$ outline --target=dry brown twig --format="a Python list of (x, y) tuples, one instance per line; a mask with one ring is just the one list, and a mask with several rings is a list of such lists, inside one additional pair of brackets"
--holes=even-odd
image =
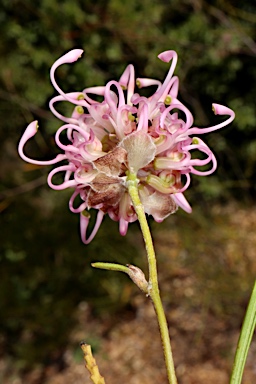
[(98, 367), (96, 361), (92, 355), (91, 346), (85, 343), (86, 342), (81, 342), (80, 346), (84, 354), (85, 366), (88, 371), (90, 374), (91, 381), (95, 384), (105, 384), (105, 379), (100, 375)]

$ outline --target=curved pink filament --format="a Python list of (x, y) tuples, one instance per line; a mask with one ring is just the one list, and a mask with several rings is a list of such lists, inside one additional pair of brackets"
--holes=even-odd
[(52, 181), (52, 177), (59, 172), (68, 171), (74, 172), (75, 171), (75, 167), (74, 166), (69, 164), (70, 165), (61, 166), (52, 170), (49, 174), (47, 180), (48, 184), (52, 189), (57, 190), (62, 190), (71, 187), (75, 187), (77, 184), (78, 183), (74, 180), (67, 180), (62, 183), (63, 184), (57, 185), (53, 184)]
[(119, 231), (122, 236), (125, 236), (127, 232), (129, 223), (125, 219), (121, 217), (119, 221)]
[(127, 91), (127, 103), (130, 105), (132, 105), (131, 100), (132, 95), (134, 94), (135, 82), (135, 75), (134, 66), (130, 64), (128, 66), (130, 70), (128, 86)]
[(188, 202), (184, 196), (183, 193), (178, 193), (180, 192), (173, 194), (172, 197), (176, 204), (182, 208), (185, 212), (190, 213), (192, 212), (192, 209)]
[(123, 120), (123, 115), (124, 111), (127, 111), (127, 113), (131, 113), (132, 114), (137, 113), (137, 108), (135, 107), (130, 106), (126, 105), (122, 105), (124, 106), (118, 108), (116, 119), (116, 125), (115, 132), (120, 141), (121, 140), (125, 137), (125, 124)]
[(140, 110), (139, 121), (137, 128), (137, 131), (142, 131), (146, 133), (148, 132), (148, 105), (145, 103), (142, 107), (141, 112)]
[(140, 96), (138, 93), (137, 93), (133, 94), (133, 95), (131, 99), (132, 103), (136, 105), (143, 102), (144, 103), (148, 103), (148, 99), (144, 96)]
[(187, 172), (183, 174), (185, 175), (187, 179), (185, 184), (182, 188), (178, 190), (178, 193), (182, 193), (183, 192), (189, 187), (191, 180), (190, 174)]
[[(125, 100), (123, 91), (120, 85), (117, 81), (109, 81), (106, 86), (105, 89), (105, 99), (107, 102), (110, 108), (112, 114), (114, 118), (116, 117), (117, 109), (117, 108), (122, 106), (125, 104)], [(118, 106), (111, 96), (111, 90), (110, 88), (113, 84), (117, 89), (119, 98), (118, 99)]]
[(100, 210), (99, 210), (97, 215), (96, 222), (94, 228), (91, 233), (87, 240), (86, 235), (86, 234), (89, 223), (90, 218), (86, 216), (82, 213), (80, 213), (80, 227), (81, 239), (84, 244), (89, 244), (93, 239), (97, 233), (100, 226), (102, 222), (104, 216), (104, 212)]
[(171, 50), (167, 51), (165, 51), (158, 55), (158, 58), (163, 61), (166, 62), (170, 62), (171, 59), (172, 61), (172, 63), (164, 82), (156, 94), (157, 100), (159, 100), (165, 91), (171, 79), (175, 69), (177, 63), (178, 57), (177, 53), (175, 51)]
[(128, 105), (132, 105), (131, 98), (134, 93), (135, 83), (135, 75), (134, 66), (131, 64), (129, 64), (126, 68), (119, 80), (119, 84), (127, 89), (127, 103)]
[(75, 208), (74, 207), (73, 202), (74, 204), (75, 199), (79, 194), (80, 196), (80, 191), (78, 190), (76, 190), (72, 195), (69, 201), (69, 209), (74, 213), (80, 213), (86, 209), (87, 205), (87, 203), (85, 202), (81, 203), (79, 207)]
[(187, 151), (188, 152), (183, 152), (183, 158), (179, 160), (174, 160), (165, 156), (166, 157), (160, 157), (160, 156), (155, 159), (154, 165), (156, 169), (161, 170), (165, 169), (176, 170), (184, 170), (188, 168), (191, 160), (191, 154)]
[(75, 62), (76, 61), (80, 58), (83, 52), (83, 50), (78, 49), (74, 49), (58, 59), (52, 66), (50, 72), (50, 78), (53, 85), (56, 90), (68, 101), (69, 101), (74, 104), (87, 107), (90, 105), (84, 100), (76, 100), (75, 103), (73, 98), (68, 96), (58, 85), (55, 79), (55, 72), (57, 68), (61, 65)]
[(109, 209), (107, 213), (108, 213), (109, 217), (114, 221), (119, 221), (120, 218), (119, 213), (116, 209), (112, 208), (113, 209)]
[[(102, 103), (100, 104), (94, 104), (89, 107), (88, 110), (91, 116), (94, 120), (94, 122), (98, 124), (102, 130), (104, 127), (108, 131), (112, 133), (116, 132), (115, 131), (110, 121), (107, 116), (108, 116), (108, 111), (105, 111), (104, 105)], [(107, 106), (107, 103), (104, 104)]]
[(181, 104), (173, 104), (166, 108), (162, 114), (161, 113), (160, 123), (160, 127), (163, 128), (164, 128), (164, 120), (165, 120), (167, 115), (170, 111), (174, 109), (178, 109), (185, 113), (186, 117), (186, 121), (185, 125), (183, 129), (184, 130), (186, 131), (193, 123), (193, 117), (191, 113), (184, 105), (180, 103)]
[[(159, 101), (163, 101), (164, 102), (167, 95), (169, 95), (173, 98), (176, 98), (178, 93), (179, 84), (179, 80), (177, 76), (174, 76), (170, 81), (168, 85), (162, 95), (159, 99)], [(180, 103), (180, 104), (184, 105), (181, 103)]]
[[(109, 114), (105, 115), (104, 114), (104, 118), (108, 119), (111, 123), (114, 129), (117, 130), (117, 126), (116, 119), (115, 119)], [(118, 108), (118, 110), (117, 113), (119, 110)]]
[[(65, 130), (75, 130), (80, 133), (85, 140), (86, 144), (87, 143), (91, 142), (91, 139), (89, 140), (90, 135), (83, 129), (76, 125), (72, 124), (66, 124), (64, 125), (58, 129), (55, 135), (55, 139), (56, 143), (59, 147), (65, 151), (68, 151), (73, 152), (79, 154), (80, 151), (79, 148), (78, 148), (73, 145), (65, 145), (60, 142), (60, 138), (59, 137), (61, 132)], [(73, 132), (69, 131), (69, 138), (72, 142), (72, 133)]]
[(195, 150), (193, 149), (198, 150), (204, 153), (209, 156), (205, 159), (191, 159), (189, 163), (189, 165), (203, 166), (207, 164), (211, 161), (212, 161), (213, 154), (209, 147), (204, 143), (203, 143), (201, 139), (200, 142), (202, 143), (189, 145), (188, 146), (184, 146), (182, 149), (186, 151)]
[(39, 165), (50, 165), (55, 164), (67, 158), (65, 154), (58, 154), (54, 159), (46, 161), (40, 161), (31, 159), (24, 154), (24, 147), (28, 140), (34, 136), (37, 132), (37, 121), (34, 121), (28, 125), (25, 131), (20, 140), (18, 147), (18, 152), (20, 156), (23, 160), (32, 164)]
[(192, 166), (190, 170), (191, 173), (201, 176), (206, 176), (211, 174), (216, 170), (217, 166), (217, 161), (213, 153), (212, 152), (211, 159), (211, 160), (213, 164), (211, 169), (207, 171), (201, 171), (197, 170)]
[(86, 101), (92, 105), (95, 104), (99, 104), (99, 102), (98, 101), (93, 99), (88, 96), (88, 92), (89, 94), (93, 94), (97, 96), (104, 96), (106, 86), (97, 86), (93, 87), (85, 88), (83, 91), (84, 96)]
[[(199, 142), (198, 144), (194, 144), (185, 146), (184, 145), (183, 150), (189, 151), (195, 149), (196, 149), (204, 153), (209, 156), (207, 158), (202, 160), (200, 159), (191, 159), (189, 162), (189, 166), (193, 165), (192, 166), (190, 169), (190, 172), (198, 175), (205, 176), (211, 174), (216, 170), (217, 166), (217, 161), (213, 153), (209, 147), (200, 139), (198, 138), (193, 138), (198, 140)], [(196, 170), (193, 166), (204, 166), (210, 162), (214, 163), (213, 164), (211, 169), (207, 171), (202, 171)]]
[(137, 86), (140, 88), (142, 88), (157, 85), (157, 89), (158, 91), (162, 84), (159, 80), (148, 78), (136, 78)]
[[(73, 111), (71, 116), (72, 121), (69, 121), (71, 122), (67, 122), (72, 124), (72, 122), (73, 121), (75, 121), (74, 125), (75, 124), (76, 126), (76, 124), (80, 126), (80, 121), (84, 118), (84, 114), (79, 113), (77, 110), (77, 106), (76, 106)], [(67, 130), (67, 137), (71, 142), (72, 140), (72, 128)]]
[(190, 134), (202, 134), (214, 131), (219, 129), (229, 124), (234, 120), (235, 116), (235, 115), (234, 111), (229, 108), (226, 107), (218, 104), (213, 104), (213, 107), (216, 115), (229, 115), (230, 117), (225, 121), (219, 124), (207, 128), (203, 128), (193, 127), (190, 129), (189, 129), (187, 133)]
[[(71, 117), (67, 117), (61, 114), (55, 109), (54, 104), (57, 102), (63, 101), (67, 101), (67, 98), (62, 95), (59, 95), (52, 98), (49, 103), (49, 107), (52, 113), (58, 118), (63, 121), (67, 123), (69, 123), (78, 124), (77, 119)], [(74, 105), (76, 101), (78, 96), (81, 95), (81, 92), (73, 92), (71, 93), (70, 93), (65, 94), (69, 97), (73, 98), (74, 95)]]
[(68, 181), (70, 178), (73, 172), (74, 171), (68, 170), (67, 170), (64, 177), (64, 181)]
[(179, 78), (176, 76), (174, 76), (171, 81), (169, 85), (170, 87), (169, 91), (168, 89), (168, 94), (172, 95), (170, 96), (176, 98), (178, 94), (179, 82)]

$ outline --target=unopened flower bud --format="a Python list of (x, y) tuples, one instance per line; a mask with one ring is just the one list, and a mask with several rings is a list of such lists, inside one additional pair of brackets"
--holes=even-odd
[(131, 265), (127, 265), (129, 269), (128, 275), (132, 280), (144, 293), (148, 294), (148, 283), (146, 279), (144, 274), (141, 269), (135, 266)]

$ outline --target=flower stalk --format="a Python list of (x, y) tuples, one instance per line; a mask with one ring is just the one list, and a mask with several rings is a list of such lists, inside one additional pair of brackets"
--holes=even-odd
[(148, 260), (149, 276), (148, 295), (152, 300), (157, 317), (163, 348), (169, 384), (177, 384), (177, 381), (172, 353), (168, 326), (161, 299), (159, 289), (157, 271), (157, 266), (155, 253), (152, 238), (143, 206), (140, 200), (138, 188), (138, 182), (135, 174), (130, 173), (127, 178), (128, 191), (130, 196), (139, 221), (145, 244)]

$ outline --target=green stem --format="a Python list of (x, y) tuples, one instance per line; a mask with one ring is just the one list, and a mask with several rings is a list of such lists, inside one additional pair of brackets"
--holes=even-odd
[(119, 264), (110, 263), (102, 262), (95, 262), (91, 264), (93, 266), (91, 267), (102, 269), (108, 270), (117, 271), (123, 272), (129, 274), (129, 268), (126, 266)]
[(256, 280), (254, 286), (250, 300), (247, 309), (243, 324), (238, 343), (236, 351), (235, 359), (233, 367), (232, 374), (230, 381), (230, 384), (240, 384), (242, 380), (243, 373), (246, 360), (252, 338), (256, 324)]
[(152, 239), (143, 206), (140, 200), (138, 190), (138, 182), (135, 174), (130, 173), (127, 178), (127, 185), (130, 196), (139, 221), (145, 243), (147, 253), (149, 269), (149, 284), (148, 295), (150, 296), (154, 306), (158, 321), (162, 342), (168, 378), (170, 384), (177, 384), (177, 380), (175, 372), (169, 333), (167, 322), (162, 303), (159, 290), (157, 272), (156, 258)]

